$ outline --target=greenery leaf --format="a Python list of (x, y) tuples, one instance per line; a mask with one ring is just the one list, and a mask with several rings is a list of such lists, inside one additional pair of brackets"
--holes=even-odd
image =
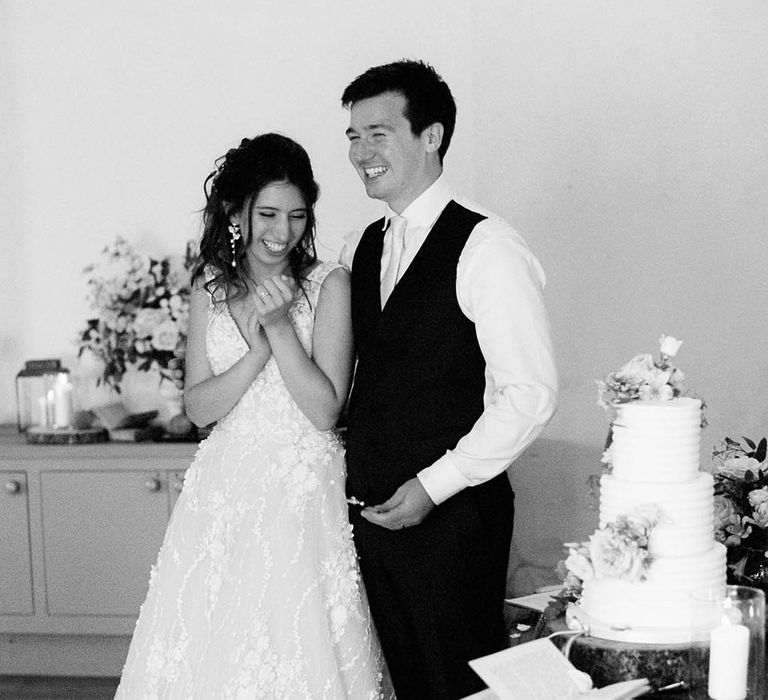
[(744, 436), (743, 435), (743, 439), (746, 444), (753, 450), (755, 450), (756, 446), (754, 442), (748, 438)]
[(754, 458), (761, 463), (766, 459), (766, 455), (768, 451), (768, 441), (765, 436), (760, 441), (755, 452)]

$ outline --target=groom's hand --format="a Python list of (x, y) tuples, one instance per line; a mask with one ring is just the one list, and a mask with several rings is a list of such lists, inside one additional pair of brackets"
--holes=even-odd
[(364, 508), (360, 514), (370, 522), (391, 530), (397, 530), (416, 525), (422, 522), (435, 506), (418, 478), (412, 478), (399, 487), (391, 498), (379, 505)]

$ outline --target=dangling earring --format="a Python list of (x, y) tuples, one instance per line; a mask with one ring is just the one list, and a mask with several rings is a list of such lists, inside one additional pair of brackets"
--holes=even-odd
[(232, 259), (231, 263), (232, 267), (236, 267), (236, 260), (235, 255), (236, 243), (241, 237), (241, 231), (240, 226), (237, 222), (233, 221), (229, 223), (228, 230), (231, 235), (230, 243), (232, 254)]

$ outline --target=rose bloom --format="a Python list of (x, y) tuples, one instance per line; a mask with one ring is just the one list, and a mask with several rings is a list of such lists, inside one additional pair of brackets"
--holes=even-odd
[(742, 539), (751, 534), (751, 527), (745, 527), (741, 517), (730, 499), (722, 495), (716, 495), (714, 498), (714, 510), (715, 536), (716, 540), (728, 546), (739, 545)]
[(152, 337), (151, 342), (154, 348), (161, 351), (172, 351), (176, 349), (180, 336), (177, 326), (174, 322), (168, 320), (155, 327)]
[(637, 543), (617, 538), (607, 528), (596, 532), (590, 538), (589, 550), (596, 577), (615, 578), (632, 582), (642, 580), (644, 576), (646, 560), (648, 556), (647, 550), (638, 548)]
[(680, 341), (671, 336), (662, 335), (660, 338), (660, 351), (663, 355), (667, 355), (668, 357), (672, 357), (676, 355), (683, 341)]
[(747, 457), (743, 455), (738, 455), (726, 459), (722, 465), (718, 468), (719, 473), (738, 479), (743, 479), (748, 470), (756, 475), (762, 464), (752, 457)]
[(673, 390), (669, 383), (671, 376), (671, 372), (652, 367), (646, 381), (640, 389), (640, 398), (643, 400), (655, 399), (662, 400), (671, 400), (674, 396)]
[(747, 519), (761, 527), (768, 527), (768, 487), (752, 490), (748, 495), (748, 500), (753, 509), (753, 518)]
[(750, 503), (754, 508), (764, 503), (768, 502), (768, 486), (761, 487), (763, 488), (752, 490), (748, 495), (748, 499)]
[(156, 328), (168, 320), (167, 312), (161, 309), (144, 307), (138, 310), (134, 323), (134, 332), (138, 338), (144, 338), (154, 335)]
[(755, 507), (753, 512), (754, 522), (761, 527), (765, 528), (768, 524), (768, 503), (764, 502)]
[(594, 569), (588, 558), (583, 554), (574, 548), (569, 548), (569, 555), (565, 562), (566, 570), (583, 581), (591, 579), (594, 574)]
[(614, 377), (617, 382), (634, 386), (642, 384), (647, 381), (656, 368), (650, 354), (641, 354), (636, 356), (614, 373)]

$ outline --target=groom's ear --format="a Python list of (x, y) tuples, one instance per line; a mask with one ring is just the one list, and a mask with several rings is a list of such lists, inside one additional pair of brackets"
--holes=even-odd
[(442, 124), (437, 121), (424, 129), (422, 133), (422, 137), (426, 150), (430, 153), (438, 151), (442, 143), (444, 128)]

